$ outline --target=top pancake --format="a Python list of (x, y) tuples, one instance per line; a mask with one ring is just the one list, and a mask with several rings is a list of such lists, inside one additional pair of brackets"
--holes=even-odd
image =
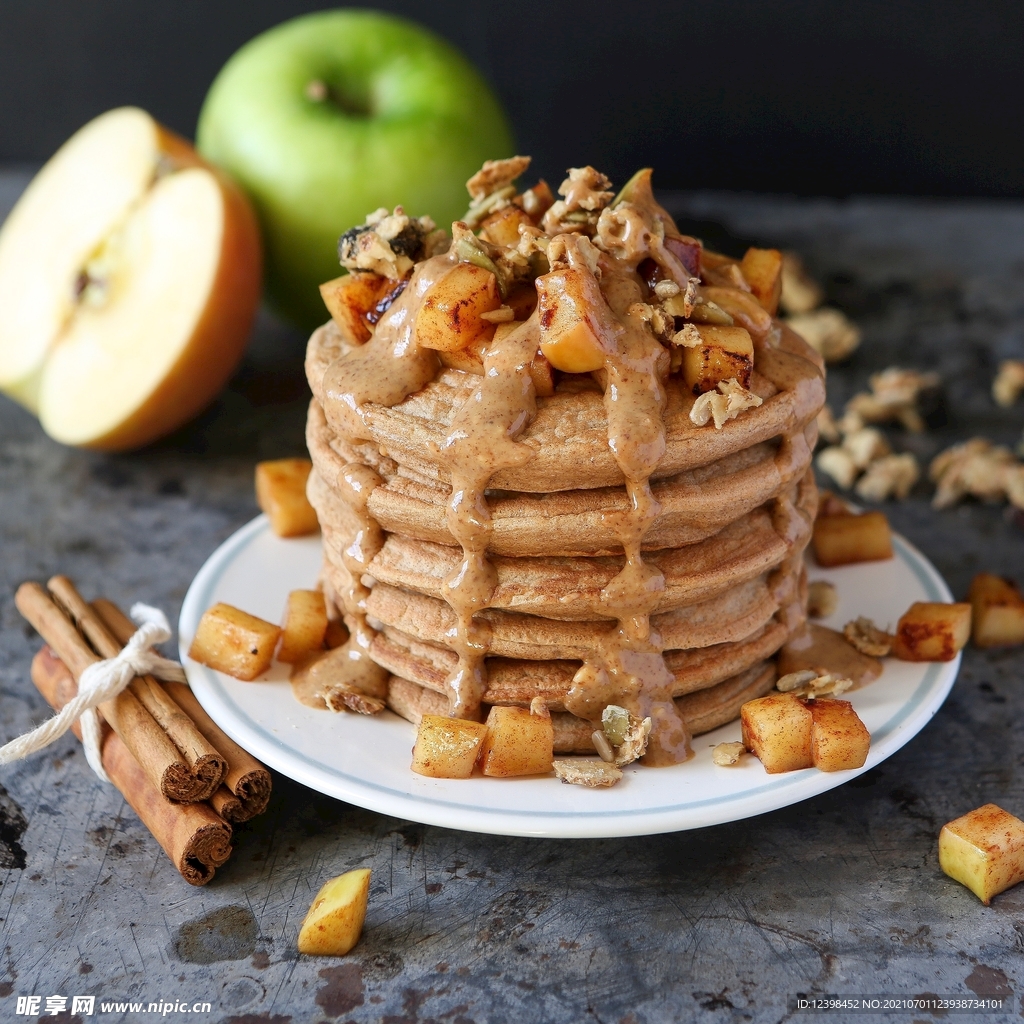
[[(724, 424), (721, 429), (694, 426), (688, 415), (695, 399), (677, 376), (666, 381), (668, 401), (665, 413), (666, 451), (652, 479), (663, 479), (703, 466), (784, 435), (802, 432), (815, 418), (826, 397), (820, 358), (797, 334), (784, 328), (778, 348), (760, 346), (756, 353), (751, 389), (763, 399), (763, 404)], [(537, 399), (537, 414), (517, 440), (534, 453), (522, 466), (498, 470), (490, 480), (490, 488), (534, 494), (621, 486), (625, 481), (608, 444), (608, 426), (603, 397), (587, 375), (564, 377), (553, 396)], [(480, 378), (462, 371), (444, 369), (424, 387), (390, 409), (368, 402), (364, 418), (373, 446), (422, 481), (450, 482), (441, 449), (456, 414), (471, 394)], [(313, 333), (307, 349), (306, 372), (315, 399), (323, 407), (325, 370), (348, 349), (332, 321)]]

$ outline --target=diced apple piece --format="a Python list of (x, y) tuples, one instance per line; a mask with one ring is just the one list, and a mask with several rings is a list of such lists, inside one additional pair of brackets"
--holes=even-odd
[(764, 309), (756, 298), (749, 293), (733, 288), (706, 286), (701, 291), (704, 301), (713, 303), (731, 316), (735, 324), (747, 330), (754, 339), (761, 340), (773, 329), (773, 321), (771, 315)]
[(195, 661), (244, 681), (251, 681), (269, 668), (281, 633), (280, 627), (224, 603), (217, 603), (202, 615), (189, 650), (189, 657)]
[[(483, 376), (484, 372), (483, 356), (490, 340), (485, 334), (482, 338), (469, 344), (466, 348), (460, 350), (439, 352), (438, 357), (441, 364), (449, 368), (458, 370), (478, 376)], [(495, 337), (504, 329), (513, 325), (507, 324), (499, 324), (494, 333)]]
[(602, 368), (605, 363), (605, 350), (593, 319), (596, 313), (605, 309), (606, 304), (596, 280), (593, 276), (577, 267), (567, 267), (536, 278), (541, 331), (541, 350), (554, 368), (571, 373), (588, 373)]
[(741, 706), (742, 741), (745, 747), (759, 759), (768, 773), (774, 774), (812, 767), (812, 730), (813, 720), (811, 712), (800, 699), (791, 694), (773, 693), (746, 703)]
[(864, 766), (870, 745), (870, 734), (849, 701), (827, 698), (818, 698), (805, 702), (812, 715), (811, 742), (811, 754), (814, 767), (827, 772), (858, 768)]
[(481, 764), (484, 775), (504, 777), (546, 774), (552, 770), (554, 736), (551, 716), (534, 715), (526, 708), (496, 705), (491, 708), (487, 720), (487, 735), (481, 757)]
[(371, 338), (372, 330), (366, 316), (375, 306), (391, 282), (383, 276), (367, 272), (356, 272), (343, 275), (319, 285), (319, 289), (325, 305), (344, 338), (351, 345), (361, 345)]
[(349, 637), (349, 631), (342, 620), (338, 619), (330, 619), (328, 623), (324, 638), (324, 646), (329, 650), (334, 650), (344, 645), (347, 641)]
[(258, 506), (268, 515), (273, 530), (279, 537), (291, 537), (315, 533), (319, 528), (317, 517), (306, 496), (306, 483), (313, 464), (308, 459), (288, 458), (257, 463), (255, 474), (255, 486)]
[(525, 321), (530, 317), (537, 305), (538, 299), (537, 291), (533, 283), (516, 285), (511, 288), (505, 302), (513, 311), (514, 321)]
[(370, 869), (357, 869), (345, 873), (325, 883), (316, 896), (300, 928), (297, 944), (299, 953), (317, 956), (345, 956), (359, 940), (365, 919), (371, 873)]
[(665, 235), (664, 246), (680, 261), (691, 277), (699, 277), (702, 245), (698, 239), (688, 236)]
[(859, 515), (833, 515), (819, 516), (814, 523), (812, 542), (816, 559), (820, 565), (828, 567), (892, 558), (891, 530), (885, 515), (877, 510)]
[(519, 225), (533, 226), (533, 222), (528, 214), (516, 205), (510, 205), (489, 216), (483, 223), (480, 237), (494, 244), (512, 248), (519, 244)]
[(554, 394), (554, 369), (543, 353), (538, 350), (530, 366), (530, 373), (534, 384), (536, 395), (540, 397), (549, 397)]
[(754, 350), (750, 334), (742, 327), (699, 324), (695, 326), (701, 337), (701, 344), (684, 350), (682, 368), (686, 385), (697, 395), (713, 390), (722, 381), (735, 378), (743, 388), (749, 389), (754, 357)]
[(425, 776), (437, 778), (467, 778), (471, 776), (487, 734), (487, 726), (481, 723), (426, 714), (420, 720), (413, 750), (412, 771)]
[(414, 339), (419, 346), (440, 351), (455, 351), (464, 349), (484, 336), (490, 337), (493, 333), (493, 325), (482, 319), (480, 314), (498, 309), (502, 303), (495, 275), (489, 271), (470, 263), (458, 263), (429, 288), (423, 298), (414, 329)]
[(972, 638), (975, 645), (981, 647), (1010, 646), (1024, 644), (1024, 596), (1014, 584), (993, 574), (979, 573), (973, 579), (968, 598), (972, 608)]
[(891, 653), (900, 660), (917, 661), (951, 661), (969, 640), (971, 628), (971, 604), (963, 603), (915, 602), (899, 620)]
[(539, 223), (544, 214), (554, 203), (555, 197), (550, 187), (544, 179), (540, 179), (533, 187), (527, 190), (514, 201), (530, 215), (535, 224)]
[(740, 268), (753, 294), (770, 315), (774, 316), (777, 312), (782, 285), (782, 272), (783, 258), (780, 250), (770, 249), (749, 248), (740, 264)]
[(1024, 880), (1024, 822), (990, 802), (943, 826), (939, 838), (939, 864), (945, 874), (969, 888), (987, 907), (993, 897)]
[(310, 590), (298, 590), (289, 592), (284, 624), (277, 656), (279, 661), (289, 664), (295, 664), (312, 652), (322, 650), (328, 622), (325, 600), (322, 591)]

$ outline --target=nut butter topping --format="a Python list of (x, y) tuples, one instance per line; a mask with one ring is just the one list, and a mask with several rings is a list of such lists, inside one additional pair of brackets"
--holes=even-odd
[[(507, 273), (522, 284), (524, 262), (539, 297), (538, 307), (513, 326), (482, 337), (475, 348), (483, 368), (443, 438), (427, 456), (445, 467), (452, 486), (446, 512), (448, 530), (463, 554), (441, 589), (457, 621), (446, 639), (459, 658), (447, 681), (450, 715), (479, 720), (486, 685), (491, 626), (478, 614), (491, 606), (498, 575), (487, 554), (493, 529), (487, 491), (498, 473), (527, 472), (538, 450), (520, 442), (538, 412), (532, 365), (540, 349), (565, 372), (591, 373), (603, 392), (608, 448), (625, 484), (627, 505), (603, 513), (602, 522), (623, 551), (621, 568), (601, 592), (592, 613), (615, 623), (597, 636), (565, 700), (566, 710), (597, 723), (607, 705), (618, 705), (653, 724), (643, 764), (675, 764), (691, 756), (688, 728), (671, 695), (674, 678), (663, 657), (663, 640), (650, 621), (666, 585), (662, 571), (642, 557), (644, 539), (662, 509), (650, 485), (667, 455), (666, 417), (673, 333), (699, 300), (698, 282), (680, 255), (688, 253), (670, 217), (653, 199), (648, 171), (635, 176), (612, 205), (604, 177), (589, 169), (572, 174), (559, 192), (565, 197), (542, 223), (551, 235), (524, 224), (519, 227), (520, 246), (504, 250), (487, 241), (476, 253), (465, 224), (456, 223), (457, 246), (416, 264), (407, 287), (377, 324), (368, 343), (345, 351), (326, 371), (320, 395), (329, 426), (346, 442), (379, 441), (367, 414), (371, 407), (393, 407), (434, 380), (441, 364), (435, 351), (417, 345), (413, 328), (427, 292), (462, 260)], [(352, 635), (349, 644), (352, 686), (377, 692), (382, 673), (366, 654), (374, 633), (366, 621), (367, 572), (385, 537), (369, 510), (369, 495), (382, 481), (370, 467), (350, 463), (336, 485), (355, 522), (341, 555), (350, 580), (339, 594)], [(781, 473), (814, 441), (803, 433), (820, 402), (821, 380), (814, 365), (786, 351), (785, 338), (756, 338), (757, 371), (773, 389), (797, 394), (784, 420), (762, 440), (783, 435), (776, 459)], [(780, 498), (772, 509), (776, 528), (784, 538), (795, 535), (792, 503)], [(506, 210), (517, 198), (503, 193), (494, 210)]]

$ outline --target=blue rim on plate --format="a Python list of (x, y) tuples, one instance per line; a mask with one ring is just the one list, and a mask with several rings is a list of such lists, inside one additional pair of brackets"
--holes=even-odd
[[(862, 769), (827, 774), (810, 769), (767, 778), (759, 767), (747, 786), (735, 792), (665, 802), (663, 784), (653, 789), (642, 782), (669, 772), (686, 772), (689, 764), (666, 769), (639, 769), (630, 773), (640, 784), (629, 805), (603, 810), (600, 806), (540, 810), (534, 803), (543, 790), (533, 790), (530, 808), (504, 806), (505, 788), (519, 780), (487, 780), (486, 803), (466, 800), (467, 790), (450, 788), (439, 797), (423, 791), (423, 779), (409, 771), (406, 762), (398, 784), (384, 784), (369, 770), (346, 771), (304, 751), (301, 734), (290, 743), (257, 718), (252, 697), (266, 697), (265, 684), (242, 684), (187, 659), (187, 648), (203, 610), (224, 597), (220, 593), (226, 572), (262, 557), (267, 545), (284, 545), (287, 553), (298, 554), (297, 542), (273, 538), (266, 516), (259, 516), (225, 541), (206, 562), (189, 588), (181, 611), (179, 630), (182, 659), (195, 694), (217, 724), (240, 744), (272, 768), (316, 790), (369, 809), (423, 823), (496, 834), (581, 838), (650, 834), (711, 825), (777, 809), (841, 785), (889, 757), (922, 729), (946, 699), (961, 661), (920, 665), (921, 678), (888, 718), (872, 727), (872, 746)], [(952, 601), (952, 596), (940, 575), (922, 554), (901, 536), (893, 535), (895, 558), (917, 583), (915, 600)], [(274, 723), (289, 712), (305, 714), (285, 682), (276, 685)], [(319, 547), (304, 541), (303, 563), (318, 566)], [(310, 711), (312, 715), (334, 718), (342, 728), (349, 716)], [(737, 738), (719, 733), (737, 728), (735, 723), (708, 735), (713, 739)], [(280, 591), (278, 606), (282, 607), (289, 586), (267, 583)], [(429, 780), (463, 788), (467, 784), (458, 780)], [(316, 568), (310, 578), (296, 586), (312, 586)], [(411, 744), (413, 727), (403, 722)], [(885, 675), (870, 686), (883, 685)], [(400, 782), (408, 775), (408, 788)]]

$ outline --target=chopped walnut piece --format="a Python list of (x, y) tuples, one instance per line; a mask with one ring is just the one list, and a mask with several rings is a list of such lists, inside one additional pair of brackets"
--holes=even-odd
[(974, 438), (943, 451), (933, 459), (929, 469), (929, 476), (937, 485), (932, 504), (937, 508), (946, 508), (968, 495), (988, 500), (997, 500), (1007, 495), (1017, 504), (1015, 496), (1020, 497), (1020, 465), (1010, 450), (982, 438)]
[(333, 684), (326, 688), (322, 696), (328, 709), (337, 712), (344, 710), (364, 715), (375, 715), (383, 711), (386, 705), (383, 700), (364, 693), (348, 684)]
[(531, 156), (517, 156), (499, 160), (486, 160), (481, 169), (465, 183), (472, 200), (480, 200), (512, 183), (527, 170), (531, 162)]
[(558, 193), (564, 198), (554, 203), (544, 216), (542, 226), (548, 234), (553, 235), (567, 231), (593, 230), (597, 223), (598, 214), (614, 197), (614, 193), (610, 191), (611, 181), (591, 166), (581, 168), (570, 168), (566, 179), (559, 186)]
[(849, 643), (862, 653), (874, 657), (884, 657), (890, 654), (894, 637), (880, 629), (869, 619), (862, 616), (846, 624), (843, 629), (843, 635)]
[(777, 690), (811, 699), (821, 696), (837, 696), (854, 686), (853, 681), (849, 678), (828, 673), (819, 674), (813, 670), (809, 669), (788, 674), (780, 678), (776, 684)]
[(838, 606), (838, 593), (834, 584), (823, 580), (818, 580), (810, 583), (808, 587), (807, 613), (810, 618), (827, 618), (835, 612)]
[(672, 344), (678, 346), (686, 348), (692, 348), (699, 347), (702, 343), (702, 338), (697, 328), (692, 324), (684, 324), (678, 332), (674, 333), (671, 339)]
[(467, 181), (466, 186), (471, 196), (471, 203), (462, 220), (471, 227), (476, 228), (488, 216), (510, 205), (517, 192), (513, 183), (528, 167), (531, 161), (531, 157), (518, 156), (507, 159), (494, 161), (485, 161), (483, 167)]
[(630, 305), (626, 312), (627, 316), (636, 317), (648, 323), (656, 336), (666, 341), (673, 341), (675, 332), (674, 318), (666, 313), (661, 307), (641, 302), (635, 302)]
[(1018, 360), (1006, 360), (1000, 363), (997, 375), (993, 381), (992, 388), (992, 395), (997, 404), (1003, 407), (1011, 407), (1024, 389), (1024, 361)]
[(736, 417), (744, 411), (758, 407), (762, 404), (762, 398), (742, 387), (735, 378), (719, 382), (716, 391), (706, 392), (697, 398), (690, 411), (690, 420), (697, 426), (705, 426), (713, 417), (715, 429), (721, 429), (726, 422)]
[(642, 757), (645, 752), (653, 721), (648, 717), (641, 719), (630, 713), (626, 732), (622, 742), (615, 747), (614, 763), (620, 768)]
[(857, 470), (863, 471), (874, 461), (890, 453), (891, 449), (883, 434), (875, 427), (864, 427), (846, 435), (842, 442), (843, 449), (849, 453)]
[(850, 453), (840, 446), (830, 446), (820, 451), (815, 458), (815, 463), (819, 470), (831, 477), (842, 489), (847, 490), (852, 487), (858, 473), (856, 465)]
[(612, 786), (622, 779), (623, 773), (619, 768), (599, 760), (575, 758), (571, 759), (553, 759), (552, 766), (557, 778), (564, 783), (593, 788), (604, 788)]
[(807, 313), (817, 308), (824, 300), (824, 295), (820, 287), (807, 272), (799, 256), (792, 252), (783, 252), (782, 287), (780, 304), (785, 313), (792, 315)]
[(841, 439), (841, 434), (833, 413), (831, 407), (826, 404), (819, 412), (817, 418), (817, 422), (819, 437), (829, 444), (837, 444)]
[(738, 764), (742, 756), (747, 751), (742, 742), (724, 742), (716, 745), (713, 750), (712, 755), (713, 763), (718, 766), (730, 766)]
[(910, 453), (886, 455), (872, 462), (856, 485), (855, 492), (861, 498), (872, 501), (882, 501), (893, 496), (902, 501), (907, 497), (920, 476), (920, 471), (916, 458)]
[(922, 393), (938, 386), (940, 379), (937, 373), (892, 367), (871, 376), (869, 380), (871, 391), (858, 393), (846, 404), (847, 415), (857, 416), (864, 423), (878, 423), (898, 421), (909, 431), (919, 433), (924, 431), (925, 424), (917, 408), (917, 404)]
[(529, 708), (531, 716), (543, 719), (551, 719), (550, 711), (547, 702), (542, 696), (538, 695), (533, 698)]
[(860, 344), (860, 331), (841, 311), (831, 308), (823, 308), (787, 317), (785, 322), (829, 363), (838, 362), (848, 357)]

